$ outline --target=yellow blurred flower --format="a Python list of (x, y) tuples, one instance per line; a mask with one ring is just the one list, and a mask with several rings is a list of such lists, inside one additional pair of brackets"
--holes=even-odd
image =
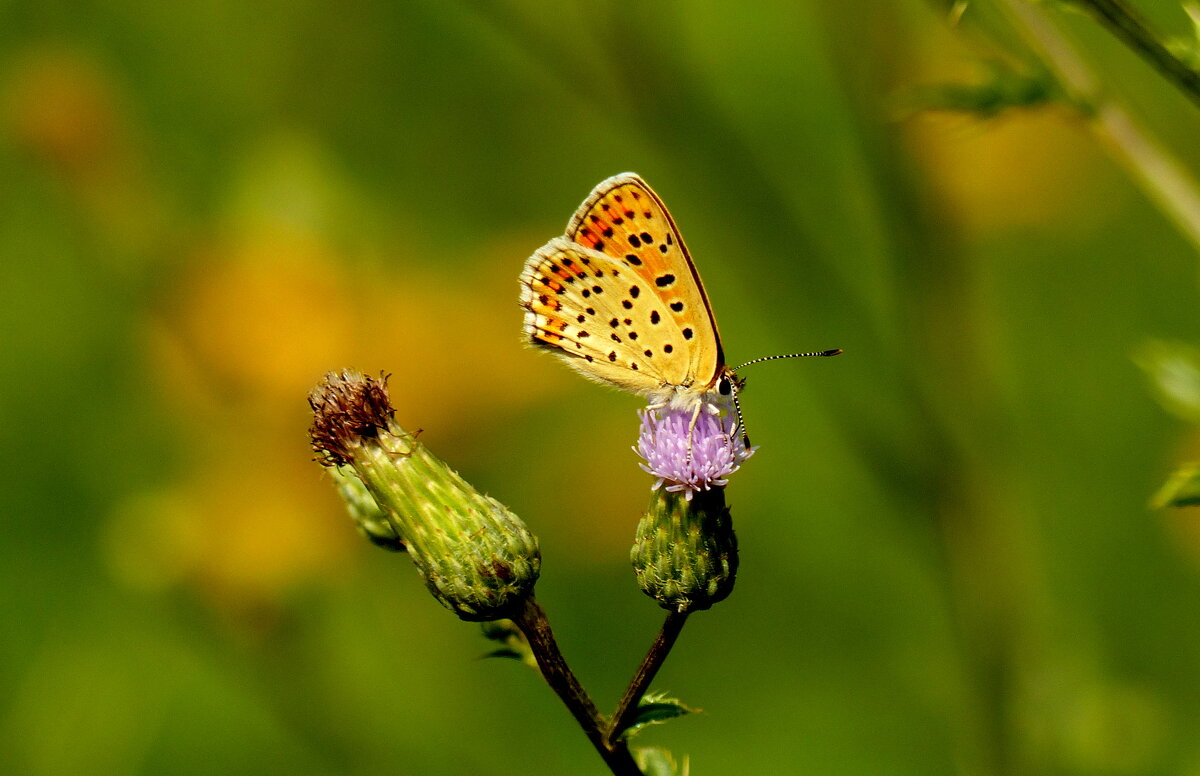
[(67, 175), (86, 175), (107, 162), (122, 142), (122, 131), (117, 113), (115, 91), (110, 79), (100, 66), (79, 53), (63, 47), (31, 47), (17, 57), (7, 75), (4, 104), (7, 123), (12, 127), (16, 141)]
[[(361, 541), (306, 445), (307, 393), (325, 371), (348, 366), (390, 372), (399, 416), (461, 445), (481, 444), (474, 432), (480, 418), (514, 411), (571, 377), (553, 369), (549, 380), (531, 381), (523, 374), (515, 277), (524, 249), (504, 242), (485, 252), (484, 261), (429, 265), (397, 252), (386, 265), (357, 262), (333, 249), (323, 236), (276, 221), (251, 219), (230, 236), (199, 250), (166, 293), (160, 309), (144, 330), (151, 367), (190, 447), (190, 470), (163, 494), (141, 494), (116, 520), (109, 554), (114, 570), (130, 584), (155, 588), (187, 583), (221, 608), (254, 612), (270, 606), (295, 585), (339, 574)], [(130, 529), (164, 533), (165, 542), (139, 541), (124, 535)], [(162, 526), (146, 518), (146, 503), (165, 507)], [(160, 554), (158, 559), (136, 558), (141, 551)]]
[(28, 152), (62, 187), (70, 202), (80, 211), (84, 221), (107, 246), (115, 249), (97, 253), (107, 260), (124, 262), (114, 269), (127, 270), (153, 257), (155, 248), (169, 236), (170, 212), (166, 196), (149, 181), (144, 146), (134, 128), (129, 105), (115, 72), (88, 54), (62, 42), (32, 45), (17, 54), (0, 83), (3, 123), (11, 132), (15, 146)]

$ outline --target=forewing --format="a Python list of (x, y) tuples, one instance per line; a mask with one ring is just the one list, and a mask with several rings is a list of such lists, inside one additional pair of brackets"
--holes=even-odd
[(700, 279), (678, 229), (663, 202), (639, 176), (626, 172), (599, 183), (567, 225), (567, 239), (612, 259), (630, 281), (626, 289), (634, 331), (652, 355), (665, 383), (705, 389), (714, 383), (725, 363), (714, 316)]
[(659, 353), (660, 358), (643, 343), (645, 337), (639, 332), (640, 322), (635, 320), (630, 288), (643, 285), (643, 281), (624, 264), (605, 255), (559, 236), (530, 256), (521, 275), (521, 305), (525, 311), (524, 333), (533, 344), (549, 349), (588, 377), (643, 395), (655, 393), (668, 381), (664, 368), (671, 354)]

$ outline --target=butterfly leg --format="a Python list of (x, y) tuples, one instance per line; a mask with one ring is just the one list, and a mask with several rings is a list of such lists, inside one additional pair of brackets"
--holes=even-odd
[(699, 401), (696, 405), (689, 423), (686, 462), (690, 466), (692, 458), (694, 431), (698, 422), (699, 417), (702, 411), (706, 411), (711, 413), (718, 412), (714, 406), (703, 401)]
[[(732, 429), (726, 430), (723, 421), (720, 423), (727, 447), (732, 451), (734, 448), (733, 438), (742, 428), (740, 412), (737, 415), (738, 419)], [(706, 411), (710, 414), (720, 417), (722, 409), (714, 403), (707, 403), (705, 406)]]

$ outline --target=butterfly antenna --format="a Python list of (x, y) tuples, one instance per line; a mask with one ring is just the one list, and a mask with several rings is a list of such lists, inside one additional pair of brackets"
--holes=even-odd
[[(838, 355), (844, 352), (841, 348), (821, 351), (767, 356), (746, 362), (731, 370), (734, 373), (749, 365), (772, 360), (808, 357), (829, 357)], [(745, 429), (745, 424), (738, 394), (745, 381), (735, 375), (731, 377), (733, 389), (731, 393), (737, 418), (737, 423), (734, 430), (742, 433), (744, 443), (747, 448), (751, 446), (748, 434)]]
[(732, 392), (732, 396), (737, 422), (733, 430), (734, 434), (740, 432), (742, 435), (744, 444), (746, 448), (752, 447), (746, 430), (742, 411), (738, 394), (738, 389), (735, 388)]
[(829, 357), (838, 355), (844, 352), (841, 348), (823, 351), (791, 354), (775, 355), (758, 358), (742, 364), (734, 368), (732, 371), (736, 372), (747, 366), (767, 361), (782, 359), (809, 357)]

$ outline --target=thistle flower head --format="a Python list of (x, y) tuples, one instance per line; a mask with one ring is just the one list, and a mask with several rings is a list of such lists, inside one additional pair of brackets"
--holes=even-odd
[(693, 411), (686, 409), (646, 409), (639, 411), (641, 422), (638, 444), (634, 449), (646, 462), (639, 465), (642, 469), (659, 478), (653, 489), (664, 486), (668, 492), (682, 493), (689, 501), (695, 492), (726, 486), (728, 479), (758, 448), (747, 448), (742, 434), (734, 432), (733, 417), (701, 411), (692, 428)]

